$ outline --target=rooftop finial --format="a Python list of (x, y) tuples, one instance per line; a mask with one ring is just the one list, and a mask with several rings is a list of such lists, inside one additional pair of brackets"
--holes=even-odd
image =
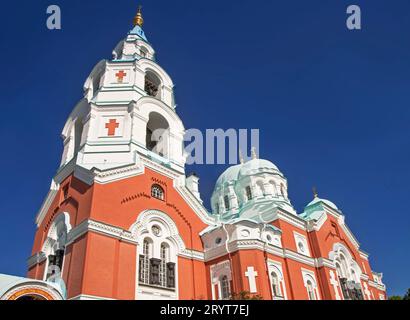
[(133, 20), (133, 25), (136, 26), (142, 27), (144, 22), (144, 20), (142, 16), (142, 7), (140, 4), (138, 7), (138, 10), (136, 15)]
[(255, 159), (257, 159), (256, 149), (257, 148), (253, 147), (251, 149), (251, 154), (252, 160)]
[(239, 149), (239, 159), (241, 164), (244, 164), (244, 160), (241, 149)]
[(318, 198), (318, 195), (316, 187), (314, 187), (312, 188), (313, 192), (314, 198)]

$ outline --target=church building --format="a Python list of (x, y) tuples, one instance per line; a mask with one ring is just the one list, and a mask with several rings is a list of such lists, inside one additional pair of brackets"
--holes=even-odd
[[(26, 279), (0, 275), (0, 299), (35, 299), (39, 300), (86, 299), (124, 299), (129, 300), (164, 299), (194, 299), (227, 300), (244, 293), (266, 300), (382, 300), (387, 298), (381, 274), (371, 270), (368, 253), (361, 249), (358, 241), (346, 224), (344, 213), (333, 203), (316, 195), (302, 212), (297, 213), (288, 197), (288, 181), (278, 167), (268, 160), (259, 159), (254, 149), (250, 160), (229, 167), (217, 180), (210, 200), (212, 213), (205, 208), (198, 188), (199, 178), (195, 175), (186, 176), (184, 144), (184, 125), (177, 112), (172, 79), (156, 60), (155, 53), (143, 30), (143, 17), (139, 8), (132, 30), (112, 51), (112, 59), (99, 61), (84, 83), (84, 96), (73, 109), (62, 131), (64, 147), (60, 166), (52, 180), (50, 189), (36, 217), (36, 231)], [(157, 132), (166, 132), (167, 138), (152, 139)]]

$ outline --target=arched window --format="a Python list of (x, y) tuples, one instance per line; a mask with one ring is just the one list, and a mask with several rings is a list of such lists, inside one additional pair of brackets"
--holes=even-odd
[(136, 280), (136, 292), (140, 299), (154, 299), (160, 295), (166, 296), (171, 299), (178, 298), (178, 283), (177, 279), (178, 275), (177, 271), (178, 255), (181, 249), (183, 242), (175, 223), (167, 213), (156, 210), (146, 210), (139, 214), (137, 221), (131, 227), (130, 232), (138, 239), (137, 252), (138, 258), (136, 264), (138, 276)]
[(153, 97), (160, 98), (161, 96), (161, 89), (160, 91), (161, 82), (158, 76), (154, 73), (150, 71), (146, 71), (145, 82), (145, 87), (144, 89), (148, 95)]
[(330, 254), (334, 262), (341, 289), (345, 300), (364, 300), (360, 278), (361, 270), (359, 266), (352, 256), (347, 248), (339, 243), (336, 243), (333, 248), (333, 250)]
[(147, 56), (147, 49), (143, 47), (140, 47), (140, 56), (144, 58)]
[(282, 197), (285, 197), (285, 189), (283, 184), (281, 184), (280, 189)]
[(160, 200), (164, 200), (164, 191), (162, 187), (156, 184), (154, 184), (151, 188), (151, 196), (155, 198)]
[(270, 183), (272, 190), (272, 194), (273, 196), (277, 196), (277, 190), (276, 183), (272, 180), (268, 182)]
[(225, 208), (228, 212), (230, 209), (230, 205), (229, 198), (226, 194), (226, 196), (224, 196), (224, 202)]
[(305, 253), (305, 247), (303, 243), (302, 242), (298, 242), (298, 248), (301, 253)]
[(147, 124), (146, 133), (146, 147), (148, 150), (156, 153), (163, 157), (167, 157), (169, 148), (169, 125), (166, 119), (160, 114), (156, 112), (152, 112), (149, 116), (149, 120)]
[(152, 247), (152, 240), (148, 238), (145, 238), (143, 242), (143, 253), (139, 258), (140, 265), (139, 274), (139, 279), (140, 283), (147, 284), (149, 284), (150, 272), (150, 262)]
[(282, 297), (282, 294), (280, 286), (280, 281), (278, 275), (274, 272), (271, 273), (272, 285), (272, 292), (274, 297)]
[(263, 181), (257, 181), (256, 184), (257, 188), (259, 192), (257, 192), (256, 196), (263, 196), (265, 195), (265, 191), (263, 183)]
[(247, 186), (246, 189), (246, 194), (248, 201), (252, 199), (252, 191), (250, 186)]
[(313, 284), (311, 281), (312, 280), (307, 280), (306, 285), (308, 293), (309, 300), (316, 300), (316, 297)]
[(224, 275), (220, 278), (221, 292), (221, 299), (223, 299), (225, 300), (230, 298), (230, 285), (228, 277), (225, 275)]

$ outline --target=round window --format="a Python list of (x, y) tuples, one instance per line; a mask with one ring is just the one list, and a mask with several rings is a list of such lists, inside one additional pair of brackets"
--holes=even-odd
[(305, 252), (305, 248), (302, 242), (299, 242), (298, 245), (298, 247), (301, 252)]
[(218, 246), (219, 245), (222, 243), (222, 238), (218, 237), (219, 238), (216, 238), (215, 242)]
[(155, 226), (152, 226), (151, 230), (154, 235), (158, 237), (161, 235), (161, 228), (157, 225), (153, 225)]

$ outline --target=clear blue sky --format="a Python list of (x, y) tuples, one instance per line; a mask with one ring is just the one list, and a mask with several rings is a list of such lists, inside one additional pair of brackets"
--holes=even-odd
[[(260, 155), (276, 163), (288, 179), (290, 199), (300, 213), (312, 197), (311, 187), (316, 184), (320, 196), (332, 200), (343, 210), (348, 224), (359, 240), (363, 249), (371, 254), (371, 264), (376, 271), (382, 271), (390, 294), (403, 294), (410, 285), (410, 214), (409, 210), (410, 116), (410, 4), (409, 0), (335, 1), (312, 0), (264, 1), (218, 1), (146, 0), (144, 4), (145, 31), (156, 50), (159, 63), (170, 73), (177, 87), (178, 112), (187, 128), (259, 128), (261, 132)], [(112, 49), (130, 28), (137, 3), (131, 0), (67, 1), (25, 1), (3, 2), (0, 15), (1, 57), (1, 150), (0, 164), (3, 169), (0, 208), (0, 272), (24, 276), (35, 230), (34, 218), (48, 190), (51, 178), (59, 165), (62, 148), (60, 133), (67, 117), (75, 104), (82, 96), (82, 85), (94, 65), (102, 58), (110, 58)], [(216, 178), (226, 167), (217, 165), (187, 168), (200, 174), (202, 195), (207, 207)], [(361, 4), (363, 16), (363, 31), (349, 32), (345, 26), (347, 4)], [(62, 10), (62, 31), (49, 31), (46, 27), (46, 7), (51, 4), (59, 4)]]

